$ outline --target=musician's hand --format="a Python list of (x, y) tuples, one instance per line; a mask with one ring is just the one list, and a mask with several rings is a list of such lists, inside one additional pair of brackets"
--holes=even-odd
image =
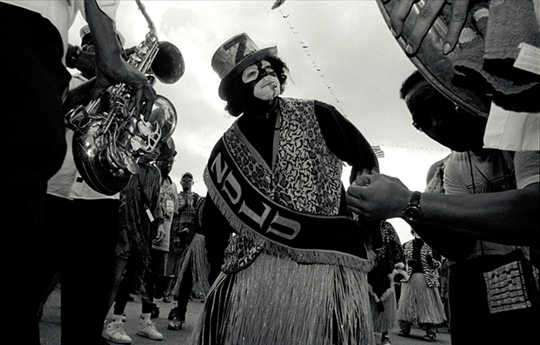
[(158, 245), (165, 237), (165, 230), (163, 224), (163, 223), (158, 226), (156, 237), (152, 240), (152, 242), (154, 245)]
[(132, 87), (135, 92), (135, 96), (133, 100), (133, 106), (136, 114), (143, 114), (145, 121), (149, 119), (151, 111), (156, 95), (156, 93), (146, 76), (129, 64), (122, 58), (112, 59), (105, 63), (100, 63), (96, 55), (97, 64), (96, 73), (96, 84), (92, 94), (93, 99), (97, 98), (107, 87), (119, 83), (123, 83)]
[(346, 196), (346, 200), (349, 207), (352, 211), (366, 217), (370, 220), (377, 220), (398, 217), (400, 217), (402, 209), (406, 206), (412, 193), (408, 189), (399, 179), (381, 174), (364, 171), (358, 174), (356, 180), (349, 186)]
[[(421, 8), (415, 23), (408, 38), (406, 49), (407, 54), (414, 54), (418, 50), (419, 46), (447, 1), (445, 0), (426, 0), (425, 5)], [(443, 54), (448, 54), (454, 49), (466, 19), (470, 0), (455, 0), (451, 2), (451, 10), (450, 21), (447, 34), (444, 40), (443, 49)], [(412, 7), (417, 1), (415, 0), (393, 0), (395, 3), (391, 11), (390, 20), (393, 33), (397, 38), (401, 35), (404, 23), (408, 16)]]
[(143, 74), (124, 60), (122, 48), (116, 34), (114, 22), (108, 15), (103, 12), (95, 1), (85, 1), (86, 19), (91, 30), (94, 41), (96, 64), (96, 85), (92, 93), (92, 98), (95, 99), (109, 86), (119, 83), (123, 83), (132, 87), (135, 93), (132, 106), (135, 108), (136, 114), (143, 114), (146, 121), (149, 119), (151, 111), (155, 98), (155, 92), (148, 80)]

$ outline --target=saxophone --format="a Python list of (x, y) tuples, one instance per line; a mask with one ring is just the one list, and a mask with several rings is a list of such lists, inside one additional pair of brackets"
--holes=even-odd
[[(107, 195), (116, 194), (126, 186), (131, 176), (138, 172), (137, 162), (139, 158), (152, 154), (158, 145), (170, 138), (176, 128), (177, 114), (173, 104), (165, 96), (157, 95), (148, 122), (128, 106), (134, 97), (134, 92), (128, 85), (121, 83), (109, 87), (99, 98), (91, 101), (85, 106), (79, 105), (67, 112), (65, 118), (66, 126), (74, 131), (72, 145), (73, 155), (76, 167), (87, 184), (97, 192)], [(169, 42), (159, 42), (154, 25), (140, 0), (135, 1), (146, 20), (150, 29), (145, 38), (129, 56), (128, 62), (149, 77), (149, 81), (155, 81), (155, 77), (165, 83), (174, 83), (183, 75), (184, 65), (182, 56), (178, 48)], [(153, 64), (155, 60), (159, 65)]]

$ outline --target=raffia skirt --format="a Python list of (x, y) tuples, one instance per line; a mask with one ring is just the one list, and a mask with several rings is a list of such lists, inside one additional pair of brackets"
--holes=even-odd
[(430, 288), (427, 284), (423, 273), (414, 273), (407, 282), (402, 283), (401, 293), (397, 313), (397, 319), (401, 321), (435, 324), (440, 324), (446, 321), (443, 305), (437, 288)]
[(189, 344), (252, 345), (263, 345), (307, 344), (311, 345), (346, 344), (374, 345), (373, 327), (369, 302), (367, 279), (367, 272), (332, 265), (318, 264), (299, 264), (292, 260), (261, 254), (250, 266), (236, 273), (230, 274), (221, 273), (212, 287), (206, 301), (204, 310), (191, 335)]
[[(183, 257), (181, 267), (178, 276), (183, 278), (185, 270), (191, 270), (191, 272), (193, 291), (199, 296), (206, 296), (209, 291), (210, 287), (208, 279), (210, 266), (207, 257), (207, 253), (205, 245), (205, 236), (196, 233), (192, 241), (188, 247)], [(178, 279), (173, 289), (173, 295), (178, 295), (181, 279)]]
[(383, 312), (377, 309), (377, 303), (372, 295), (370, 293), (370, 302), (372, 315), (373, 317), (374, 331), (379, 333), (383, 332), (387, 332), (397, 327), (396, 311), (397, 307), (395, 292), (393, 286), (383, 293), (379, 300), (382, 301), (384, 308)]

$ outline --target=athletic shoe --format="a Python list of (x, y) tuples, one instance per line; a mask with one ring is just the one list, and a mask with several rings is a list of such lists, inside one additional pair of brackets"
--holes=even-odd
[(178, 313), (178, 307), (173, 307), (175, 308), (171, 308), (170, 313), (169, 311), (168, 318), (169, 320), (173, 320), (176, 316)]
[(163, 335), (158, 331), (157, 330), (153, 322), (149, 321), (143, 324), (139, 324), (137, 333), (136, 334), (140, 336), (148, 338), (154, 340), (159, 340), (159, 341), (163, 340)]
[(123, 326), (123, 323), (109, 323), (105, 329), (103, 330), (102, 337), (107, 340), (115, 343), (122, 344), (131, 344), (132, 340), (127, 334)]
[(167, 328), (170, 330), (179, 330), (181, 329), (184, 322), (184, 320), (182, 320), (177, 316), (175, 316), (173, 320), (169, 323)]

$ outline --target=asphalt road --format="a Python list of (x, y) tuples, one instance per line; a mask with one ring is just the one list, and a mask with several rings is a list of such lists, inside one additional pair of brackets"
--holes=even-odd
[[(167, 329), (168, 321), (167, 317), (171, 308), (171, 304), (165, 303), (162, 304), (159, 317), (153, 320), (156, 324), (156, 328), (164, 335), (164, 341), (156, 341), (141, 337), (136, 335), (137, 326), (141, 308), (140, 301), (129, 302), (126, 308), (127, 319), (125, 323), (125, 327), (126, 331), (133, 341), (132, 345), (188, 345), (187, 339), (204, 305), (201, 301), (196, 299), (189, 302), (186, 318), (186, 322), (181, 330), (177, 331), (172, 331)], [(40, 325), (42, 345), (60, 345), (60, 289), (56, 289), (51, 295), (47, 303), (44, 308), (44, 312)], [(392, 345), (409, 345), (424, 344), (451, 345), (450, 336), (447, 329), (439, 329), (436, 342), (428, 342), (423, 339), (424, 332), (417, 327), (413, 327), (409, 337), (405, 337), (399, 336), (397, 330), (390, 331), (390, 338)], [(380, 340), (380, 335), (376, 334), (377, 344), (378, 345)], [(84, 312), (83, 306), (80, 312)], [(289, 345), (287, 344), (275, 344), (278, 345)], [(84, 306), (84, 302), (80, 305)]]

